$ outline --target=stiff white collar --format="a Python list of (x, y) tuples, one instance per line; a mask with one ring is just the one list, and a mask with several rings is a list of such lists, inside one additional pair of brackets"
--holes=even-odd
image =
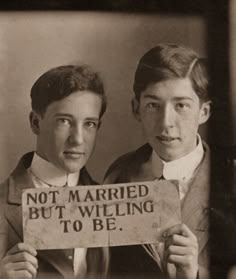
[[(163, 165), (163, 172), (162, 174), (165, 180), (175, 180), (188, 181), (192, 177), (194, 172), (202, 160), (203, 156), (204, 156), (204, 152), (200, 135), (196, 136), (198, 137), (197, 141), (198, 143), (195, 149), (187, 155), (175, 160), (168, 162), (161, 160)], [(160, 158), (157, 154), (157, 153), (153, 151), (152, 154), (152, 169), (155, 176), (159, 178), (160, 176)]]
[(78, 185), (79, 178), (80, 172), (72, 173), (67, 173), (64, 171), (59, 169), (52, 164), (41, 157), (35, 152), (33, 158), (30, 169), (30, 171), (33, 175), (36, 178), (41, 181), (41, 183), (45, 184), (49, 186), (54, 186), (61, 187), (66, 185), (67, 186), (74, 186)]

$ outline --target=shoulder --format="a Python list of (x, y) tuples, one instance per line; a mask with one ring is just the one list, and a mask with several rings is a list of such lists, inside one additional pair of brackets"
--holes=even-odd
[(4, 182), (0, 183), (0, 206), (1, 206), (6, 203), (7, 199), (9, 184), (9, 178), (7, 178)]
[(98, 183), (94, 180), (93, 179), (84, 166), (80, 171), (80, 173), (79, 184), (84, 185), (97, 185)]
[(124, 154), (116, 159), (110, 166), (105, 174), (104, 181), (105, 184), (110, 184), (119, 182), (117, 180), (127, 167), (130, 163), (132, 163), (135, 152), (136, 151), (134, 151)]
[(127, 176), (132, 173), (137, 171), (142, 165), (142, 164), (148, 160), (150, 156), (152, 151), (151, 147), (147, 144), (146, 144), (135, 150), (127, 153), (121, 156), (112, 163), (108, 169), (105, 175), (104, 182), (105, 184), (118, 183), (126, 182), (128, 181), (128, 177)]
[(31, 152), (23, 155), (20, 159), (16, 166), (10, 174), (7, 179), (0, 183), (0, 203), (8, 203), (12, 196), (15, 202), (15, 199), (21, 191), (23, 185), (24, 189), (27, 184), (31, 185), (31, 180), (29, 180), (28, 174), (26, 170), (30, 165), (32, 160), (33, 154), (33, 152)]
[[(3, 240), (7, 233), (8, 224), (5, 217), (6, 207), (6, 206), (8, 202), (9, 184), (9, 179), (6, 179), (5, 181), (0, 184), (0, 246), (1, 247), (1, 244)], [(0, 259), (2, 254), (2, 249), (0, 248), (0, 254)], [(4, 245), (7, 243), (3, 243)]]

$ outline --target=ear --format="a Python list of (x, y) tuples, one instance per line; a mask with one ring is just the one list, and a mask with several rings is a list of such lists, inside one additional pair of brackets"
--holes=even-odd
[(199, 121), (199, 125), (200, 125), (207, 122), (210, 116), (211, 110), (211, 101), (206, 101), (208, 102), (203, 102), (200, 109)]
[(133, 98), (131, 102), (132, 108), (132, 112), (134, 116), (136, 119), (136, 120), (141, 121), (140, 114), (140, 110), (139, 112), (140, 106), (139, 101), (135, 98)]
[(39, 122), (40, 124), (41, 116), (39, 114), (34, 111), (31, 111), (29, 116), (30, 124), (32, 130), (35, 135), (39, 135), (40, 131), (40, 127)]

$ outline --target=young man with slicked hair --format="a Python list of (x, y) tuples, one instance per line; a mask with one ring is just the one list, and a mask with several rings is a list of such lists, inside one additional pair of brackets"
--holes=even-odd
[(88, 66), (84, 65), (67, 65), (51, 69), (38, 78), (31, 90), (32, 110), (30, 114), (30, 122), (31, 128), (37, 139), (35, 151), (25, 154), (20, 160), (16, 168), (9, 177), (0, 187), (0, 279), (19, 279), (23, 278), (52, 279), (98, 278), (105, 277), (107, 269), (108, 259), (107, 248), (80, 248), (60, 250), (44, 250), (36, 251), (35, 248), (23, 242), (21, 194), (23, 189), (32, 188), (42, 188), (87, 185), (96, 184), (90, 176), (85, 167), (86, 163), (93, 151), (99, 126), (103, 115), (106, 109), (106, 98), (102, 81), (97, 73)]
[(137, 245), (111, 248), (111, 254), (110, 273), (112, 278), (144, 278), (199, 279), (208, 278), (208, 218), (206, 213), (208, 209), (210, 164), (209, 151), (208, 145), (203, 141), (198, 133), (199, 126), (207, 121), (210, 115), (210, 99), (208, 95), (208, 76), (205, 61), (192, 50), (183, 46), (172, 44), (161, 44), (148, 51), (140, 60), (135, 75), (133, 88), (135, 96), (132, 101), (132, 108), (134, 116), (141, 124), (147, 143), (134, 151), (122, 156), (111, 165), (106, 174), (105, 183), (119, 183), (157, 180), (162, 179), (178, 181), (179, 198), (181, 203), (182, 223), (167, 229), (163, 234), (165, 241), (155, 245)]

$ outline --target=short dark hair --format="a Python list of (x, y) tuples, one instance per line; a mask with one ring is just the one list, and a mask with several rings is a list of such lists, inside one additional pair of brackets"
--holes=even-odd
[(201, 101), (205, 101), (209, 100), (208, 91), (208, 73), (207, 69), (206, 60), (198, 56), (198, 54), (191, 49), (183, 46), (169, 43), (170, 44), (161, 44), (149, 50), (140, 60), (137, 69), (135, 73), (133, 89), (137, 100), (139, 100), (141, 94), (150, 84), (159, 82), (171, 79), (184, 78), (189, 77), (193, 88), (196, 93)]
[(81, 91), (88, 90), (102, 97), (102, 106), (100, 114), (100, 118), (104, 113), (107, 105), (103, 82), (97, 73), (93, 71), (91, 67), (87, 65), (64, 65), (51, 69), (39, 77), (33, 85), (31, 89), (31, 105), (33, 110), (42, 115), (44, 114), (47, 108), (52, 102), (61, 100), (73, 93), (77, 91)]

